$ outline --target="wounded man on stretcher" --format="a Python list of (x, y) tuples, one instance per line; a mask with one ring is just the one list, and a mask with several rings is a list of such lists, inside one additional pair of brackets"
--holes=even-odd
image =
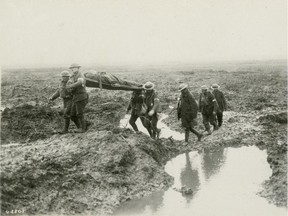
[(143, 89), (143, 85), (136, 82), (132, 81), (123, 80), (114, 75), (104, 72), (97, 72), (94, 70), (89, 70), (88, 72), (84, 73), (84, 74), (86, 81), (86, 86), (88, 87), (97, 88), (101, 88), (111, 90), (123, 90), (130, 91), (139, 90)]

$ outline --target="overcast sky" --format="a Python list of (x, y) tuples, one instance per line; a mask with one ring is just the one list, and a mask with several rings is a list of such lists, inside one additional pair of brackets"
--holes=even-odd
[(1, 62), (2, 66), (69, 64), (75, 62), (82, 64), (129, 63), (150, 63), (216, 61), (237, 60), (286, 59), (287, 39), (287, 4), (285, 0), (162, 0), (55, 0), (0, 0), (0, 40)]

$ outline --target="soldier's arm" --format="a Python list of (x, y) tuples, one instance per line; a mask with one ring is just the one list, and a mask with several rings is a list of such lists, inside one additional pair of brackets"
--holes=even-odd
[(132, 107), (131, 108), (131, 103), (130, 101), (127, 108), (127, 112), (129, 112), (130, 111)]
[(71, 82), (67, 83), (67, 88), (72, 89), (76, 88), (80, 86), (84, 86), (85, 85), (85, 81), (84, 78), (80, 77), (80, 79), (79, 77), (75, 83), (69, 83)]
[(213, 112), (215, 112), (216, 113), (218, 108), (218, 104), (217, 101), (212, 93), (210, 93), (210, 100), (212, 101), (213, 105)]
[(177, 104), (177, 115), (178, 121), (181, 117), (181, 99), (180, 99)]
[(126, 111), (127, 111), (127, 114), (132, 108), (132, 104), (131, 106), (132, 102), (132, 98), (133, 98), (132, 96), (130, 100)]
[(148, 115), (151, 116), (158, 111), (159, 105), (160, 105), (160, 101), (158, 97), (156, 92), (153, 94), (155, 94), (154, 97), (154, 104), (150, 111), (149, 111)]
[(59, 96), (60, 98), (60, 90), (58, 89), (49, 99), (53, 101), (54, 100), (58, 98)]
[(157, 111), (160, 104), (160, 101), (158, 97), (157, 98), (157, 94), (154, 99), (154, 104), (151, 110), (154, 110), (155, 113)]
[(223, 105), (224, 110), (226, 111), (227, 109), (227, 104), (226, 99), (223, 93), (220, 95), (222, 95)]
[(200, 112), (202, 109), (202, 103), (201, 102), (202, 98), (202, 94), (200, 94), (199, 100), (198, 104)]
[(192, 95), (188, 95), (188, 98), (189, 104), (193, 110), (194, 106), (195, 100)]

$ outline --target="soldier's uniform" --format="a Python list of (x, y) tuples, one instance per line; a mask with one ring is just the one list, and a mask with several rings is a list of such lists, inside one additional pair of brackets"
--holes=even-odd
[(131, 109), (131, 116), (129, 120), (129, 124), (133, 127), (134, 131), (138, 132), (139, 131), (137, 126), (135, 122), (136, 122), (139, 117), (140, 117), (142, 124), (144, 123), (143, 113), (141, 113), (142, 106), (144, 102), (144, 95), (142, 91), (143, 90), (138, 90), (140, 91), (134, 91), (130, 100), (129, 104), (127, 108), (127, 114)]
[(217, 102), (218, 106), (218, 108), (216, 113), (218, 124), (218, 126), (221, 127), (223, 120), (223, 112), (227, 110), (227, 105), (226, 100), (224, 96), (223, 92), (218, 89), (220, 87), (216, 84), (213, 84), (212, 87), (213, 91), (212, 92)]
[(218, 107), (217, 102), (215, 98), (211, 92), (210, 92), (207, 87), (207, 91), (200, 94), (199, 104), (199, 108), (202, 114), (203, 122), (204, 125), (206, 130), (210, 135), (211, 133), (209, 122), (214, 128), (215, 131), (216, 129), (217, 131), (218, 127), (215, 120), (216, 116), (213, 114), (216, 113)]
[(179, 91), (181, 91), (181, 96), (177, 106), (177, 110), (178, 120), (181, 119), (182, 125), (185, 129), (185, 142), (188, 142), (189, 138), (189, 135), (190, 131), (196, 135), (197, 135), (198, 139), (199, 142), (200, 140), (203, 135), (198, 132), (194, 128), (197, 124), (196, 120), (198, 111), (198, 106), (195, 99), (194, 99), (192, 95), (187, 88), (189, 86), (186, 84), (181, 84), (179, 87)]
[(78, 71), (76, 75), (72, 75), (70, 79), (72, 83), (67, 86), (71, 91), (73, 97), (72, 100), (72, 105), (71, 114), (72, 118), (78, 118), (80, 123), (80, 126), (83, 133), (86, 129), (86, 122), (84, 116), (84, 111), (86, 104), (87, 106), (89, 96), (86, 90), (86, 83), (84, 75), (79, 71)]
[[(146, 114), (145, 115), (143, 124), (144, 126), (147, 130), (150, 135), (151, 138), (156, 139), (156, 135), (158, 140), (160, 133), (160, 131), (162, 130), (157, 128), (158, 118), (158, 113), (160, 108), (160, 104), (159, 99), (157, 93), (154, 89), (154, 84), (150, 82), (148, 82), (143, 86), (146, 91), (145, 94), (144, 103), (146, 104), (147, 108)], [(153, 114), (150, 113), (152, 112)]]
[(55, 93), (51, 96), (51, 100), (54, 100), (58, 98), (59, 97), (63, 99), (64, 115), (64, 117), (65, 119), (70, 118), (72, 103), (72, 96), (71, 92), (69, 92), (66, 88), (66, 86), (67, 82), (61, 81), (61, 83), (59, 87), (59, 89), (57, 89)]
[[(65, 81), (66, 80), (62, 80), (58, 90), (57, 88), (56, 92), (50, 97), (51, 102), (59, 97), (62, 98), (63, 102), (64, 112), (64, 127), (62, 131), (59, 133), (67, 133), (70, 123), (70, 117), (77, 127), (79, 127), (79, 122), (77, 118), (75, 119), (71, 116), (72, 104), (72, 99), (73, 97), (71, 92), (67, 89), (67, 85), (69, 85), (69, 80)], [(62, 71), (61, 74), (62, 77), (69, 77), (70, 75), (68, 71)]]

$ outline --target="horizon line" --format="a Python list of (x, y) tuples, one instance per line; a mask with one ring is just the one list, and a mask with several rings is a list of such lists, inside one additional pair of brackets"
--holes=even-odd
[[(268, 59), (264, 59), (238, 60), (223, 60), (201, 61), (196, 61), (192, 62), (184, 61), (178, 61), (156, 62), (135, 62), (137, 61), (131, 62), (111, 62), (113, 63), (106, 62), (92, 63), (88, 63), (82, 64), (82, 67), (89, 67), (98, 65), (101, 66), (138, 66), (146, 66), (175, 65), (179, 64), (188, 65), (198, 65), (213, 64), (242, 63), (264, 62), (275, 61), (286, 61), (286, 65), (288, 62), (288, 58), (266, 58)], [(12, 64), (2, 65), (0, 63), (0, 67), (3, 71), (3, 69), (24, 68), (44, 68), (63, 67), (64, 65), (68, 66), (71, 64), (63, 63), (53, 63), (49, 64), (41, 64), (43, 65), (38, 64), (10, 65)]]

